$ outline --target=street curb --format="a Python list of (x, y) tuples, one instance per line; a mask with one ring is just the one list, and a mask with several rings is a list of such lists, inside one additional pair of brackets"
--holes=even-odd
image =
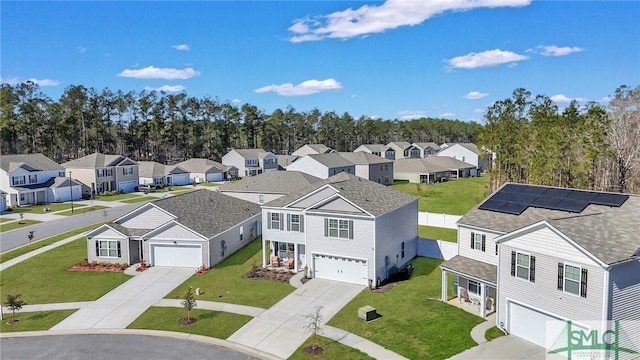
[(79, 335), (135, 335), (165, 337), (182, 340), (193, 341), (219, 346), (237, 351), (266, 360), (280, 360), (282, 359), (270, 354), (255, 349), (226, 340), (199, 335), (186, 333), (157, 330), (123, 329), (101, 329), (99, 330), (60, 330), (38, 331), (7, 333), (0, 333), (0, 339), (19, 337), (46, 336)]

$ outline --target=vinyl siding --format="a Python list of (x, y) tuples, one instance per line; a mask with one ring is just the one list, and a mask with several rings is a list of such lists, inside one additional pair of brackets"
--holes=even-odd
[[(302, 211), (293, 211), (285, 209), (280, 210), (278, 209), (272, 209), (268, 210), (264, 209), (262, 213), (263, 233), (263, 238), (268, 241), (273, 241), (300, 244), (305, 244), (305, 233), (307, 230), (307, 217), (305, 215), (303, 228), (304, 232), (292, 231), (287, 230), (288, 226), (287, 225), (288, 215), (293, 214), (302, 214)], [(268, 219), (267, 214), (272, 212), (277, 213), (281, 213), (284, 221), (284, 230), (274, 229), (269, 229), (268, 222), (271, 219)], [(324, 229), (322, 229), (322, 236), (324, 233)]]
[(160, 230), (154, 232), (151, 237), (144, 237), (146, 241), (151, 241), (155, 242), (162, 241), (186, 240), (191, 241), (203, 241), (207, 240), (198, 235), (189, 229), (177, 223), (173, 223), (167, 225)]
[(454, 145), (441, 150), (436, 156), (446, 156), (451, 157), (456, 159), (473, 165), (477, 167), (478, 165), (478, 155), (464, 147), (458, 144)]
[[(386, 279), (388, 276), (385, 264), (385, 256), (389, 257), (390, 262), (388, 267), (395, 265), (399, 267), (414, 258), (417, 254), (418, 201), (417, 200), (402, 207), (377, 217), (375, 221), (376, 235), (375, 234), (376, 275), (373, 279), (377, 278)], [(401, 252), (401, 243), (405, 241), (405, 255), (403, 259)]]
[[(257, 216), (231, 228), (208, 241), (208, 248), (210, 259), (209, 267), (213, 267), (239, 250), (250, 243), (256, 238), (259, 216)], [(244, 234), (242, 242), (240, 240), (240, 228), (242, 225)], [(225, 241), (226, 248), (224, 252), (224, 257), (222, 254), (222, 240)], [(253, 228), (253, 238), (250, 238), (251, 228)]]
[[(458, 225), (458, 239), (459, 255), (476, 260), (491, 264), (492, 265), (498, 265), (498, 256), (495, 252), (495, 238), (499, 236), (500, 234), (493, 232), (489, 232), (482, 230), (477, 230), (466, 227), (463, 225)], [(473, 232), (485, 235), (485, 249), (484, 253), (481, 249), (471, 249), (471, 233)]]
[(395, 180), (406, 180), (410, 182), (411, 183), (419, 183), (420, 181), (420, 174), (416, 173), (400, 172), (395, 172), (394, 171), (393, 176)]
[(173, 217), (161, 210), (153, 206), (149, 205), (128, 217), (120, 220), (118, 223), (123, 226), (130, 229), (154, 229), (168, 222), (173, 219)]
[(299, 208), (306, 208), (323, 200), (327, 198), (336, 193), (335, 189), (328, 186), (327, 187), (316, 192), (308, 196), (293, 203), (290, 207)]
[(610, 268), (609, 275), (609, 284), (611, 295), (609, 302), (608, 316), (607, 320), (629, 320), (634, 321), (622, 323), (623, 330), (630, 339), (637, 339), (636, 344), (640, 345), (640, 259), (635, 261), (624, 263)]
[[(312, 175), (322, 179), (325, 179), (331, 176), (330, 169), (323, 165), (318, 162), (310, 157), (306, 156), (298, 159), (294, 162), (287, 166), (287, 171), (298, 171)], [(356, 170), (352, 170), (353, 173)]]
[[(87, 239), (87, 261), (92, 261), (118, 263), (124, 263), (131, 264), (128, 249), (128, 238), (113, 230), (105, 227), (103, 231)], [(120, 257), (115, 258), (113, 257), (99, 257), (96, 253), (96, 243), (101, 240), (120, 241)]]
[(230, 151), (222, 157), (222, 164), (235, 166), (238, 170), (238, 175), (244, 177), (245, 175), (246, 168), (245, 163), (245, 159), (239, 154), (235, 151)]
[[(393, 163), (387, 163), (383, 164), (356, 165), (356, 175), (370, 180), (376, 182), (380, 177), (380, 183), (386, 185), (393, 184), (394, 178), (393, 167)], [(360, 175), (357, 171), (366, 172), (365, 176)], [(385, 177), (388, 177), (388, 182), (385, 182)], [(365, 168), (367, 169), (364, 171), (358, 169)], [(381, 165), (382, 167), (383, 170), (381, 170)]]
[(323, 210), (327, 210), (345, 212), (363, 213), (361, 210), (351, 204), (342, 198), (336, 198), (314, 209)]
[[(522, 247), (513, 247), (510, 241), (500, 245), (499, 273), (498, 306), (498, 316), (497, 323), (504, 322), (509, 329), (508, 316), (506, 309), (508, 299), (540, 309), (562, 319), (583, 320), (597, 320), (602, 318), (603, 308), (603, 301), (604, 269), (595, 265), (588, 258), (584, 257), (582, 262), (574, 261), (568, 262), (573, 265), (577, 265), (588, 270), (587, 294), (585, 298), (557, 289), (558, 277), (558, 262), (566, 262), (566, 259), (537, 251), (523, 251), (536, 258), (535, 269), (535, 283), (511, 275), (511, 251), (522, 251)], [(565, 241), (556, 236), (556, 242)], [(537, 248), (546, 250), (541, 243)]]

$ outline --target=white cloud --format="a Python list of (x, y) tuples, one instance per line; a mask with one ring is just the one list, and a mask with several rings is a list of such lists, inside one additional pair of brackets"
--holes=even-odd
[(151, 66), (144, 68), (135, 70), (125, 69), (117, 76), (142, 79), (163, 79), (168, 80), (183, 79), (188, 79), (200, 75), (200, 73), (192, 68), (179, 69), (171, 68), (157, 68), (153, 66)]
[(180, 92), (185, 90), (185, 87), (180, 85), (165, 85), (156, 88), (148, 86), (144, 88), (144, 89), (148, 91), (169, 92)]
[(399, 116), (399, 119), (404, 120), (418, 119), (421, 118), (426, 117), (426, 112), (424, 111), (420, 111), (407, 110), (403, 111), (400, 111), (395, 114)]
[(10, 78), (0, 78), (0, 83), (6, 83), (10, 85), (16, 85), (30, 81), (42, 87), (49, 86), (56, 86), (60, 84), (59, 80), (45, 79), (41, 79), (31, 78), (22, 80), (18, 77), (12, 77)]
[(586, 99), (577, 97), (578, 98), (570, 98), (563, 94), (558, 94), (556, 95), (550, 97), (550, 98), (553, 102), (560, 103), (569, 103), (574, 100), (580, 102), (588, 101)]
[(456, 116), (456, 114), (455, 113), (447, 112), (446, 113), (440, 114), (439, 117), (448, 118)]
[(190, 50), (190, 46), (187, 44), (180, 44), (176, 45), (172, 45), (173, 48), (180, 51), (188, 51)]
[(325, 91), (334, 90), (338, 90), (342, 88), (341, 84), (333, 78), (330, 78), (325, 80), (316, 80), (314, 79), (305, 81), (297, 85), (293, 85), (292, 83), (286, 83), (278, 85), (273, 84), (262, 87), (255, 90), (256, 93), (274, 92), (282, 96), (294, 96), (309, 95)]
[(485, 111), (485, 109), (477, 108), (478, 109), (474, 109), (473, 112), (474, 113), (484, 113)]
[(469, 99), (480, 99), (485, 97), (488, 96), (488, 93), (482, 93), (478, 91), (472, 91), (462, 97)]
[(450, 11), (462, 11), (477, 8), (512, 7), (527, 6), (532, 0), (456, 0), (424, 1), (388, 0), (380, 5), (364, 5), (356, 9), (352, 8), (313, 18), (309, 17), (295, 20), (288, 30), (295, 35), (290, 38), (290, 42), (315, 41), (330, 38), (347, 39), (359, 36), (363, 36), (374, 33), (378, 33), (404, 26), (414, 26), (422, 23), (433, 16)]
[(242, 102), (240, 99), (234, 98), (235, 99), (231, 100), (231, 103), (237, 103), (235, 104), (240, 103)]
[(546, 56), (565, 56), (574, 53), (584, 51), (584, 48), (574, 47), (560, 47), (553, 45), (546, 45), (544, 46), (540, 46), (536, 47), (539, 49), (541, 55)]
[(450, 66), (452, 68), (462, 68), (469, 69), (493, 66), (508, 63), (514, 63), (518, 61), (527, 60), (529, 57), (509, 51), (505, 51), (497, 49), (476, 53), (470, 53), (466, 55), (455, 57), (446, 61)]

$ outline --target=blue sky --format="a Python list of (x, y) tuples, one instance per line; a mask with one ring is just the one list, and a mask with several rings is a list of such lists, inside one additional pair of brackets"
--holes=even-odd
[(571, 100), (605, 102), (619, 85), (640, 86), (640, 1), (441, 0), (437, 1), (202, 1), (190, 2), (162, 1), (57, 2), (1, 1), (1, 49), (0, 78), (7, 83), (31, 80), (39, 83), (43, 92), (57, 100), (69, 84), (126, 91), (161, 89), (171, 93), (183, 91), (198, 98), (208, 96), (237, 104), (250, 103), (267, 112), (292, 106), (298, 111), (321, 110), (391, 119), (410, 119), (422, 116), (481, 121), (484, 110), (493, 102), (510, 97), (514, 89), (521, 87), (553, 98), (561, 108)]

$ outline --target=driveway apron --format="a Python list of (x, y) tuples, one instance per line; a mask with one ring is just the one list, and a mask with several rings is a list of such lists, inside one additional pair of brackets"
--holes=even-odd
[(87, 306), (79, 310), (55, 326), (50, 330), (106, 329), (124, 329), (145, 311), (194, 274), (195, 268), (151, 267), (118, 287)]
[(311, 334), (304, 329), (311, 322), (306, 316), (314, 313), (315, 306), (321, 306), (322, 326), (358, 294), (363, 290), (365, 286), (319, 279), (315, 278), (299, 288), (276, 304), (253, 319), (226, 340), (254, 348), (284, 358), (289, 358), (306, 340)]
[(545, 349), (541, 347), (512, 335), (507, 335), (495, 339), (491, 341), (485, 342), (452, 357), (448, 360), (472, 360), (483, 359), (506, 360), (532, 360), (561, 359), (561, 357), (552, 357), (546, 354)]

